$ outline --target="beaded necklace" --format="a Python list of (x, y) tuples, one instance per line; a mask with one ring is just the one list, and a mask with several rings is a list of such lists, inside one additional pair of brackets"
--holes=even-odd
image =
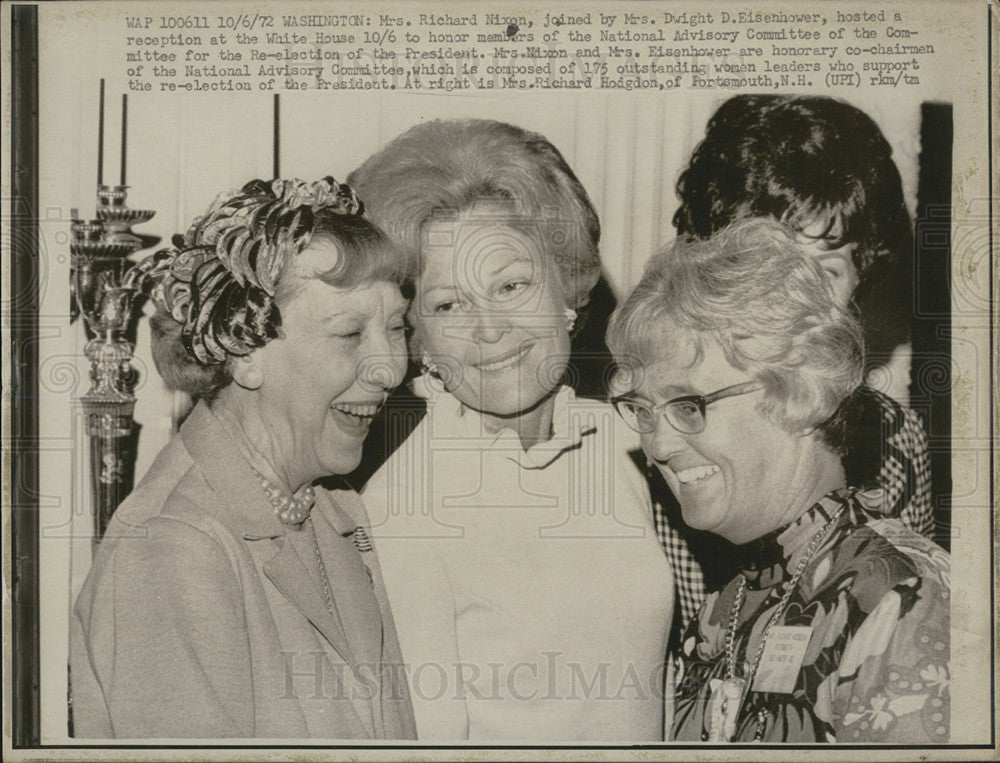
[(311, 484), (307, 484), (290, 496), (283, 490), (272, 483), (258, 471), (254, 470), (259, 483), (266, 494), (280, 521), (285, 524), (292, 525), (301, 525), (309, 516), (315, 501), (315, 489)]
[[(831, 531), (845, 507), (841, 506), (830, 519), (814, 536), (799, 561), (784, 594), (768, 621), (745, 677), (737, 677), (735, 641), (739, 615), (744, 603), (748, 582), (746, 576), (741, 574), (731, 610), (725, 645), (726, 665), (726, 678), (719, 683), (711, 693), (711, 703), (709, 741), (722, 742), (732, 742), (735, 736), (737, 720), (759, 666), (772, 626), (779, 622), (801, 577), (812, 558)], [(761, 741), (765, 729), (766, 717), (759, 717), (755, 741)]]

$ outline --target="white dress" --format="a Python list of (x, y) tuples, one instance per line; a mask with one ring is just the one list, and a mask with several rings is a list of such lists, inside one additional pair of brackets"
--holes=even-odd
[(364, 496), (407, 670), (419, 739), (452, 740), (597, 741), (641, 742), (663, 739), (665, 654), (673, 607), (673, 583), (669, 566), (656, 538), (648, 490), (637, 466), (627, 452), (636, 440), (606, 403), (577, 399), (568, 387), (555, 397), (554, 439), (523, 452), (515, 432), (487, 433), (480, 416), (421, 378), (416, 387), (428, 400), (428, 415), (368, 483)]

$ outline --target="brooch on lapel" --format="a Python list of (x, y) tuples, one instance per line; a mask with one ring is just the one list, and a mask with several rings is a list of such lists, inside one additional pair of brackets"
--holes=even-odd
[(343, 533), (343, 537), (350, 538), (357, 549), (360, 553), (370, 552), (374, 549), (369, 537), (363, 527), (359, 526), (346, 533)]

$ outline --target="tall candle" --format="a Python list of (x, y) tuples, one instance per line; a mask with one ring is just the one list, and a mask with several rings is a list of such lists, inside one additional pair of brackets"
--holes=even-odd
[(104, 122), (104, 97), (105, 81), (102, 77), (100, 81), (99, 110), (98, 162), (97, 175), (97, 181), (98, 185), (103, 184), (103, 174)]
[(122, 94), (122, 119), (121, 142), (120, 186), (126, 186), (126, 164), (127, 142), (127, 94)]
[(280, 94), (274, 93), (273, 110), (273, 178), (280, 178)]

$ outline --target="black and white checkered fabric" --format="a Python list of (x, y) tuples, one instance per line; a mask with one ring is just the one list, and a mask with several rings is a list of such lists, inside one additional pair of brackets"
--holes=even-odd
[[(871, 391), (872, 398), (877, 402), (881, 419), (879, 432), (881, 464), (877, 480), (884, 493), (884, 514), (899, 517), (904, 524), (922, 535), (930, 536), (934, 528), (931, 494), (930, 465), (927, 436), (921, 420), (913, 410), (901, 406), (891, 398), (877, 391)], [(682, 524), (676, 502), (657, 475), (651, 479), (655, 518), (658, 538), (670, 562), (675, 579), (680, 617), (674, 622), (682, 631), (699, 610), (709, 587), (705, 580), (710, 577), (726, 582), (736, 573), (725, 568), (732, 563), (732, 556), (713, 548), (703, 551), (694, 550), (700, 534)]]
[(702, 568), (691, 551), (681, 531), (666, 520), (666, 512), (662, 501), (655, 501), (654, 506), (654, 513), (658, 538), (670, 562), (676, 585), (677, 603), (680, 609), (680, 622), (679, 629), (682, 633), (687, 625), (697, 613), (707, 593)]
[(899, 516), (903, 523), (921, 535), (930, 536), (934, 529), (933, 507), (931, 501), (931, 474), (926, 431), (916, 412), (908, 408), (903, 408), (890, 398), (886, 398), (888, 404), (883, 409), (883, 419), (887, 434), (885, 440), (888, 446), (885, 451), (878, 480), (888, 494), (888, 514)]

